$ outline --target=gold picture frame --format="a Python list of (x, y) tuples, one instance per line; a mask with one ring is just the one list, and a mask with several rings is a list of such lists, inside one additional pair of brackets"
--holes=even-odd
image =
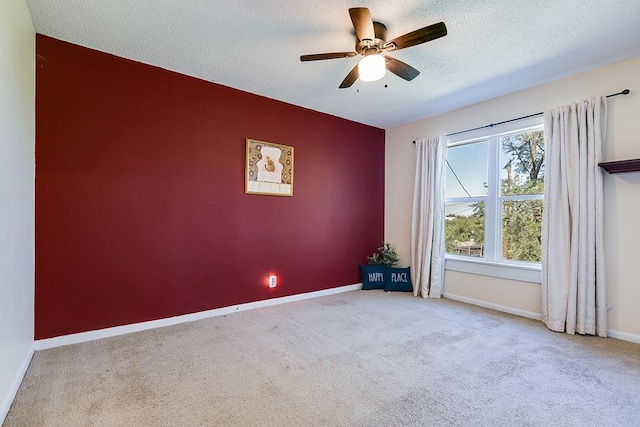
[(246, 143), (245, 188), (245, 194), (273, 195), (278, 196), (293, 196), (294, 147), (247, 138)]

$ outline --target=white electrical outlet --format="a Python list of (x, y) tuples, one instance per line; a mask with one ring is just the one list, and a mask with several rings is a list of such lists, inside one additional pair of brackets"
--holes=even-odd
[(271, 288), (275, 288), (277, 285), (277, 276), (269, 276), (269, 287)]

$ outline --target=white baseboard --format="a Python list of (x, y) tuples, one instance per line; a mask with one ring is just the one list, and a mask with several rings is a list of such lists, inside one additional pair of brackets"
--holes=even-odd
[(536, 320), (541, 320), (541, 314), (511, 307), (492, 303), (476, 299), (470, 298), (448, 293), (443, 293), (442, 297), (449, 299), (461, 302), (479, 306), (519, 316)]
[(640, 335), (638, 335), (612, 330), (607, 330), (607, 336), (613, 338), (640, 344)]
[(242, 311), (282, 304), (313, 298), (361, 289), (362, 283), (349, 285), (306, 293), (241, 304), (168, 318), (120, 326), (85, 332), (38, 340), (35, 343), (35, 350), (41, 350), (116, 336), (136, 332), (214, 317)]
[[(519, 316), (536, 320), (541, 320), (541, 315), (537, 313), (522, 310), (507, 306), (500, 305), (466, 297), (460, 296), (453, 294), (444, 293), (442, 297), (461, 302), (479, 306)], [(607, 336), (613, 338), (640, 344), (640, 335), (638, 335), (612, 330), (607, 330)]]
[(35, 345), (32, 345), (15, 378), (12, 386), (8, 392), (8, 394), (4, 397), (0, 403), (0, 426), (3, 425), (5, 419), (8, 413), (17, 393), (28, 368), (33, 356), (35, 349)]

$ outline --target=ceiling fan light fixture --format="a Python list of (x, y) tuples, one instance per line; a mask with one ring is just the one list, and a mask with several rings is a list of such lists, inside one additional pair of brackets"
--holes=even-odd
[(362, 58), (358, 64), (358, 73), (361, 80), (365, 82), (370, 82), (377, 81), (386, 75), (386, 69), (385, 58), (381, 55), (377, 54), (371, 54)]
[(364, 7), (348, 8), (355, 33), (355, 50), (350, 52), (337, 52), (303, 55), (299, 56), (301, 61), (309, 61), (326, 60), (338, 58), (348, 58), (360, 55), (365, 56), (350, 71), (339, 86), (339, 89), (349, 88), (359, 79), (366, 82), (370, 82), (378, 80), (385, 76), (387, 70), (401, 78), (407, 81), (411, 81), (420, 74), (418, 70), (407, 64), (390, 56), (382, 56), (381, 54), (408, 48), (434, 40), (447, 35), (447, 29), (443, 22), (436, 23), (405, 34), (387, 41), (387, 28), (383, 23), (373, 21), (369, 9)]

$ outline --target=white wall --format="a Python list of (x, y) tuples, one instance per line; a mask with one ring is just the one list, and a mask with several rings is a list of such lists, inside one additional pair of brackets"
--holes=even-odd
[(34, 163), (35, 123), (35, 32), (24, 0), (1, 0), (0, 5), (0, 425), (5, 417), (32, 354), (34, 311)]
[[(594, 96), (615, 93), (627, 88), (631, 90), (631, 94), (608, 99), (608, 129), (605, 160), (640, 158), (640, 56), (631, 59), (553, 82), (392, 129), (386, 131), (385, 240), (397, 245), (403, 263), (408, 264), (411, 208), (414, 168), (413, 140), (426, 136), (441, 135), (548, 110), (554, 107)], [(608, 329), (619, 332), (615, 336), (640, 342), (640, 264), (638, 260), (640, 240), (640, 172), (605, 176), (605, 245), (609, 303), (613, 306), (608, 315)], [(444, 292), (466, 298), (474, 298), (490, 303), (540, 313), (540, 285), (499, 279), (491, 280), (473, 274), (446, 272)]]

